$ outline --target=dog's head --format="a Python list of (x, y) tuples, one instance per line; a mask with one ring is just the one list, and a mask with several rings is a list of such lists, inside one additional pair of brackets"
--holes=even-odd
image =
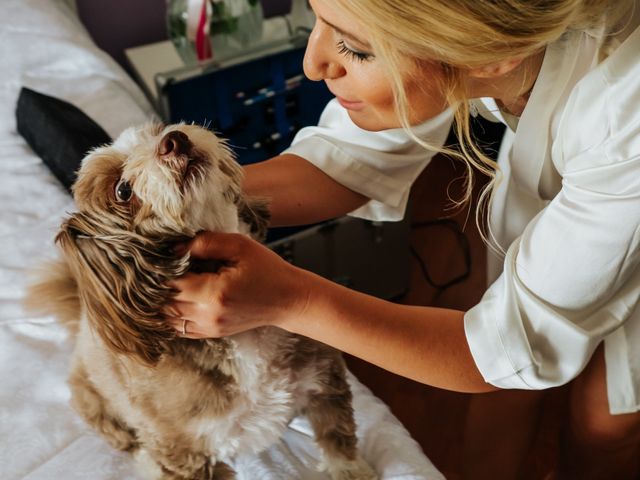
[(167, 285), (167, 281), (184, 273), (189, 267), (188, 257), (177, 258), (172, 251), (176, 241), (185, 240), (204, 230), (247, 233), (259, 238), (265, 231), (269, 220), (266, 201), (246, 199), (241, 190), (241, 170), (224, 142), (209, 131), (198, 126), (181, 124), (168, 126), (151, 124), (124, 131), (113, 144), (95, 149), (84, 159), (73, 188), (74, 198), (79, 211), (64, 222), (57, 239), (76, 279), (81, 299), (93, 328), (114, 351), (134, 355), (148, 364), (154, 364), (163, 353), (171, 351), (171, 342), (175, 337), (174, 331), (162, 318), (161, 309), (174, 292)]

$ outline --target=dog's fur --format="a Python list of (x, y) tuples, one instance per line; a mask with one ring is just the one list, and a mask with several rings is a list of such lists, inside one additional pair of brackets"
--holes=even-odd
[[(146, 468), (147, 477), (174, 479), (224, 479), (236, 476), (226, 462), (241, 454), (261, 451), (278, 441), (289, 421), (298, 413), (307, 414), (322, 454), (324, 466), (333, 479), (370, 479), (377, 478), (357, 452), (351, 395), (340, 353), (324, 345), (268, 326), (227, 338), (212, 340), (181, 339), (160, 312), (174, 292), (166, 283), (190, 269), (188, 254), (181, 258), (173, 254), (172, 245), (203, 230), (246, 233), (258, 238), (267, 229), (268, 211), (266, 202), (245, 197), (240, 188), (241, 171), (224, 142), (202, 127), (181, 124), (169, 126), (155, 124), (126, 130), (112, 145), (95, 149), (85, 158), (73, 189), (78, 211), (63, 223), (57, 238), (64, 257), (32, 290), (31, 304), (47, 304), (77, 333), (70, 381), (73, 407), (117, 449), (131, 451)], [(120, 181), (133, 191), (129, 200), (116, 196)]]

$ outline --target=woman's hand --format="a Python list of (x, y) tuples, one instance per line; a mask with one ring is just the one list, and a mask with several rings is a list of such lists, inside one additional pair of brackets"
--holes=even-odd
[(467, 342), (464, 327), (464, 312), (430, 307), (418, 307), (393, 303), (354, 291), (287, 263), (272, 251), (247, 237), (239, 234), (201, 233), (187, 246), (194, 260), (224, 264), (216, 273), (188, 273), (171, 284), (179, 291), (174, 301), (165, 310), (172, 325), (183, 337), (197, 339), (227, 336), (261, 326), (272, 325), (317, 340), (403, 376), (438, 387), (468, 392), (484, 392), (496, 388), (485, 382), (477, 368)]
[(188, 273), (170, 284), (179, 291), (174, 300), (165, 310), (171, 323), (181, 336), (195, 339), (227, 336), (264, 325), (278, 325), (295, 315), (298, 319), (305, 309), (308, 296), (306, 276), (304, 271), (288, 263), (272, 251), (255, 241), (243, 235), (205, 232), (198, 235), (187, 247), (194, 260), (221, 261), (222, 267), (215, 273)]

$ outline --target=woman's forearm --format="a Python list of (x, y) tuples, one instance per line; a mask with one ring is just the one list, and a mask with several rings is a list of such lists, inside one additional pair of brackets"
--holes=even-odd
[(454, 310), (402, 305), (386, 301), (351, 290), (308, 272), (303, 272), (307, 285), (306, 291), (307, 301), (302, 318), (288, 318), (280, 326), (290, 331), (315, 339), (395, 373), (432, 386), (462, 392), (485, 392), (497, 389), (484, 381), (473, 360), (464, 331), (463, 312)]
[[(484, 381), (473, 360), (465, 336), (462, 311), (400, 305), (362, 294), (333, 283), (309, 272), (299, 271), (301, 283), (307, 283), (308, 301), (303, 317), (287, 319), (280, 326), (290, 331), (316, 339), (396, 373), (433, 386), (464, 392), (482, 392), (496, 389)], [(312, 223), (343, 215), (363, 205), (367, 198), (342, 186), (306, 160), (294, 155), (282, 155), (266, 161), (245, 167), (244, 192), (249, 195), (270, 197), (271, 201), (272, 225), (279, 226)]]
[(268, 197), (271, 202), (271, 226), (302, 225), (318, 222), (344, 215), (363, 205), (368, 199), (364, 196), (348, 189), (334, 180), (309, 162), (295, 155), (284, 154), (263, 162), (249, 165), (244, 168), (245, 174), (243, 189), (246, 195)]

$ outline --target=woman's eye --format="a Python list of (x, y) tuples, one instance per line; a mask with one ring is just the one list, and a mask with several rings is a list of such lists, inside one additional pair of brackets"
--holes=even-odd
[(115, 188), (115, 194), (118, 201), (123, 202), (127, 202), (132, 198), (133, 191), (129, 182), (125, 180), (120, 180), (117, 184)]
[(357, 51), (350, 48), (345, 44), (343, 40), (339, 40), (337, 46), (339, 53), (349, 58), (362, 62), (371, 60), (374, 56), (371, 54)]

